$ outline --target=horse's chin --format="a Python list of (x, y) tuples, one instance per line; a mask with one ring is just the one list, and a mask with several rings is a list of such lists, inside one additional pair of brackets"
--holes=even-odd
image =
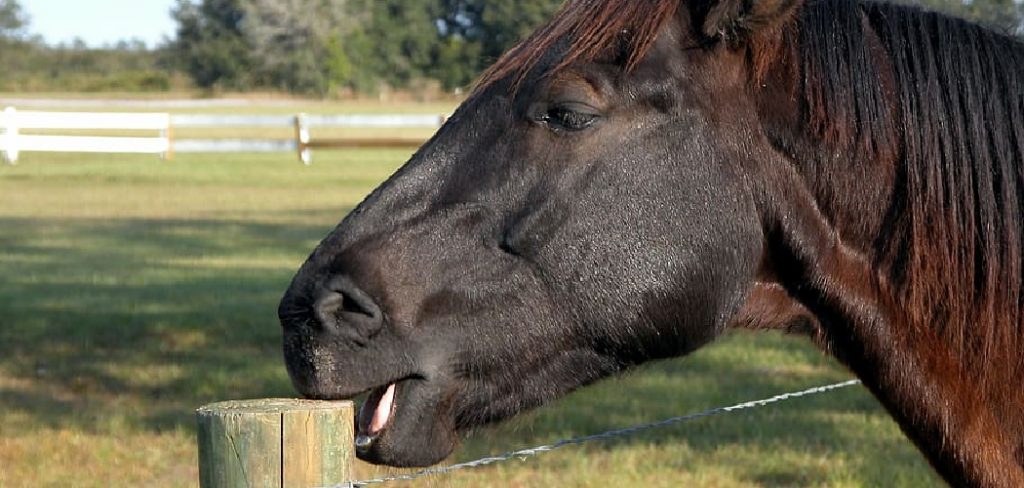
[[(439, 463), (452, 453), (457, 444), (458, 435), (450, 422), (442, 420), (448, 415), (438, 409), (437, 388), (428, 381), (418, 378), (406, 378), (371, 388), (365, 399), (359, 407), (355, 420), (355, 450), (358, 458), (369, 463), (397, 467), (427, 467)], [(350, 399), (355, 395), (348, 393), (335, 393), (341, 389), (327, 385), (319, 385), (315, 389), (302, 392), (308, 398), (322, 400), (339, 400)]]
[[(444, 460), (456, 448), (458, 436), (454, 427), (451, 385), (439, 378), (429, 379), (418, 371), (417, 365), (399, 355), (377, 351), (371, 356), (356, 358), (354, 354), (334, 355), (331, 345), (322, 345), (286, 332), (284, 352), (286, 366), (294, 387), (305, 397), (318, 400), (347, 400), (366, 393), (366, 398), (357, 413), (355, 424), (355, 438), (348, 441), (355, 443), (357, 457), (367, 462), (398, 467), (420, 467), (434, 465)], [(367, 369), (367, 363), (376, 366)], [(348, 360), (344, 364), (339, 358)]]

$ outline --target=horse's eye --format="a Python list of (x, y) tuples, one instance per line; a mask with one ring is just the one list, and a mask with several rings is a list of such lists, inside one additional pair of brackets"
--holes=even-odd
[(540, 114), (537, 121), (555, 130), (574, 132), (586, 129), (593, 125), (600, 116), (596, 113), (576, 104), (561, 104), (549, 107), (546, 112)]

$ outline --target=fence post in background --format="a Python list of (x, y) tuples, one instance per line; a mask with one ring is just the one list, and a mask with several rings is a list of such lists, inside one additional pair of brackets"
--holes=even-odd
[(160, 131), (160, 136), (167, 140), (167, 150), (160, 156), (165, 161), (172, 161), (174, 157), (174, 138), (173, 127), (170, 115), (168, 113), (166, 128)]
[(7, 107), (4, 111), (3, 115), (4, 125), (4, 133), (2, 138), (0, 138), (0, 150), (2, 148), (3, 158), (8, 164), (13, 165), (17, 164), (19, 153), (18, 141), (19, 129), (17, 122), (17, 110), (13, 107)]
[(306, 114), (300, 113), (295, 116), (296, 146), (300, 161), (306, 165), (311, 165), (311, 151), (309, 146), (310, 140), (310, 132), (308, 127)]
[(341, 485), (352, 480), (354, 426), (352, 402), (327, 402), (299, 400), (265, 399), (216, 403), (197, 409), (200, 488), (231, 488), (245, 486), (284, 488), (303, 488)]

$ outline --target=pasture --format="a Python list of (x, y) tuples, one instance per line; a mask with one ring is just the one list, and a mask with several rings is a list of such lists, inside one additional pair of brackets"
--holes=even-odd
[[(282, 364), (275, 306), (295, 270), (313, 247), (366, 194), (410, 156), (407, 150), (318, 151), (312, 167), (302, 167), (291, 154), (181, 155), (169, 163), (147, 156), (25, 154), (19, 166), (0, 169), (0, 486), (194, 486), (197, 480), (193, 409), (210, 401), (294, 395)], [(394, 486), (695, 486), (718, 487), (779, 486), (927, 486), (941, 483), (879, 405), (862, 387), (740, 414), (721, 416), (610, 443), (567, 449), (535, 459)], [(472, 435), (452, 461), (476, 457), (846, 379), (850, 375), (803, 340), (779, 335), (738, 333), (690, 358), (660, 363), (589, 388), (528, 416)], [(432, 113), (446, 106), (273, 107), (252, 112), (376, 111)], [(363, 478), (386, 472), (361, 464), (357, 469)]]

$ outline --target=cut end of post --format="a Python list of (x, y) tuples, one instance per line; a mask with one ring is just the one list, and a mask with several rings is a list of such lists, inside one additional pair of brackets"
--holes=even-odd
[(200, 485), (204, 488), (216, 488), (240, 486), (307, 487), (341, 485), (352, 480), (354, 409), (352, 402), (329, 402), (288, 399), (262, 399), (255, 400), (220, 402), (197, 409)]

